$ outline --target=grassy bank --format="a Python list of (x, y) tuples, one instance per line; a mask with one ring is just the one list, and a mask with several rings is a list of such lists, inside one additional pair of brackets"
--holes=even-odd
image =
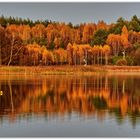
[(50, 74), (56, 75), (68, 75), (83, 74), (87, 74), (104, 73), (108, 73), (117, 74), (115, 73), (129, 74), (133, 73), (134, 74), (140, 74), (140, 66), (38, 66), (34, 67), (22, 66), (1, 66), (0, 69), (0, 75), (12, 75), (16, 74), (23, 75), (34, 75), (38, 74), (43, 75), (52, 75)]

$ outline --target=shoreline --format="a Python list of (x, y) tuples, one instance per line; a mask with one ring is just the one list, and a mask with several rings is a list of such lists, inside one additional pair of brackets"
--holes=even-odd
[(117, 74), (128, 75), (126, 74), (133, 75), (140, 75), (140, 66), (90, 66), (92, 65), (82, 66), (84, 65), (80, 66), (81, 65), (76, 66), (72, 65), (72, 66), (67, 65), (64, 65), (60, 66), (0, 66), (0, 75), (34, 75), (86, 75), (101, 74)]

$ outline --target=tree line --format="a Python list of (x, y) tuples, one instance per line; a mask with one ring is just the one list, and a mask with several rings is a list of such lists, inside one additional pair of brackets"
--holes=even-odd
[(99, 21), (98, 23), (82, 23), (78, 25), (74, 25), (71, 23), (65, 24), (67, 23), (54, 22), (46, 20), (44, 21), (33, 21), (29, 19), (25, 19), (1, 16), (0, 19), (0, 65), (18, 65), (20, 66), (25, 65), (29, 66), (46, 65), (63, 65), (67, 64), (72, 65), (140, 65), (140, 20), (135, 14), (130, 21), (128, 21), (121, 17), (114, 23), (108, 24), (103, 21)]

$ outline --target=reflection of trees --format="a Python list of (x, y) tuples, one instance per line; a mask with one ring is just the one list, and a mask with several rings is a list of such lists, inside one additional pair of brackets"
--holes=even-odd
[(13, 114), (14, 110), (13, 97), (12, 92), (11, 81), (8, 81), (9, 90), (10, 96), (11, 102), (10, 100), (11, 104), (11, 108)]
[(139, 89), (140, 91), (139, 85), (140, 79), (136, 77), (127, 77), (121, 76), (119, 77), (103, 76), (81, 77), (65, 76), (52, 76), (45, 78), (34, 78), (23, 80), (16, 81), (14, 80), (6, 80), (0, 81), (1, 89), (4, 94), (0, 98), (0, 115), (2, 116), (6, 114), (10, 116), (24, 113), (28, 114), (32, 113), (37, 114), (47, 114), (48, 117), (54, 115), (62, 115), (62, 116), (66, 113), (76, 112), (80, 115), (97, 115), (98, 118), (102, 119), (106, 117), (107, 111), (111, 115), (115, 116), (118, 122), (118, 123), (122, 123), (126, 116), (129, 116), (130, 120), (135, 127), (136, 123), (140, 114), (140, 102)]

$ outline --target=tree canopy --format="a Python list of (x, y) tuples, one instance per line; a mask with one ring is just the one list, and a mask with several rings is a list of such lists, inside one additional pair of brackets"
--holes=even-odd
[[(74, 26), (71, 22), (67, 23), (56, 22), (49, 20), (41, 20), (33, 21), (29, 19), (16, 18), (12, 17), (4, 17), (3, 14), (0, 18), (0, 65), (56, 65), (60, 64), (85, 65), (90, 65), (94, 64), (97, 65), (114, 64), (114, 60), (122, 59), (125, 61), (131, 60), (131, 65), (139, 65), (139, 60), (138, 56), (140, 43), (140, 20), (135, 14), (130, 21), (123, 19), (125, 18), (119, 17), (116, 23), (107, 24), (102, 19), (97, 23), (81, 23)], [(119, 63), (123, 61), (119, 60)], [(124, 63), (129, 65), (129, 63)]]

